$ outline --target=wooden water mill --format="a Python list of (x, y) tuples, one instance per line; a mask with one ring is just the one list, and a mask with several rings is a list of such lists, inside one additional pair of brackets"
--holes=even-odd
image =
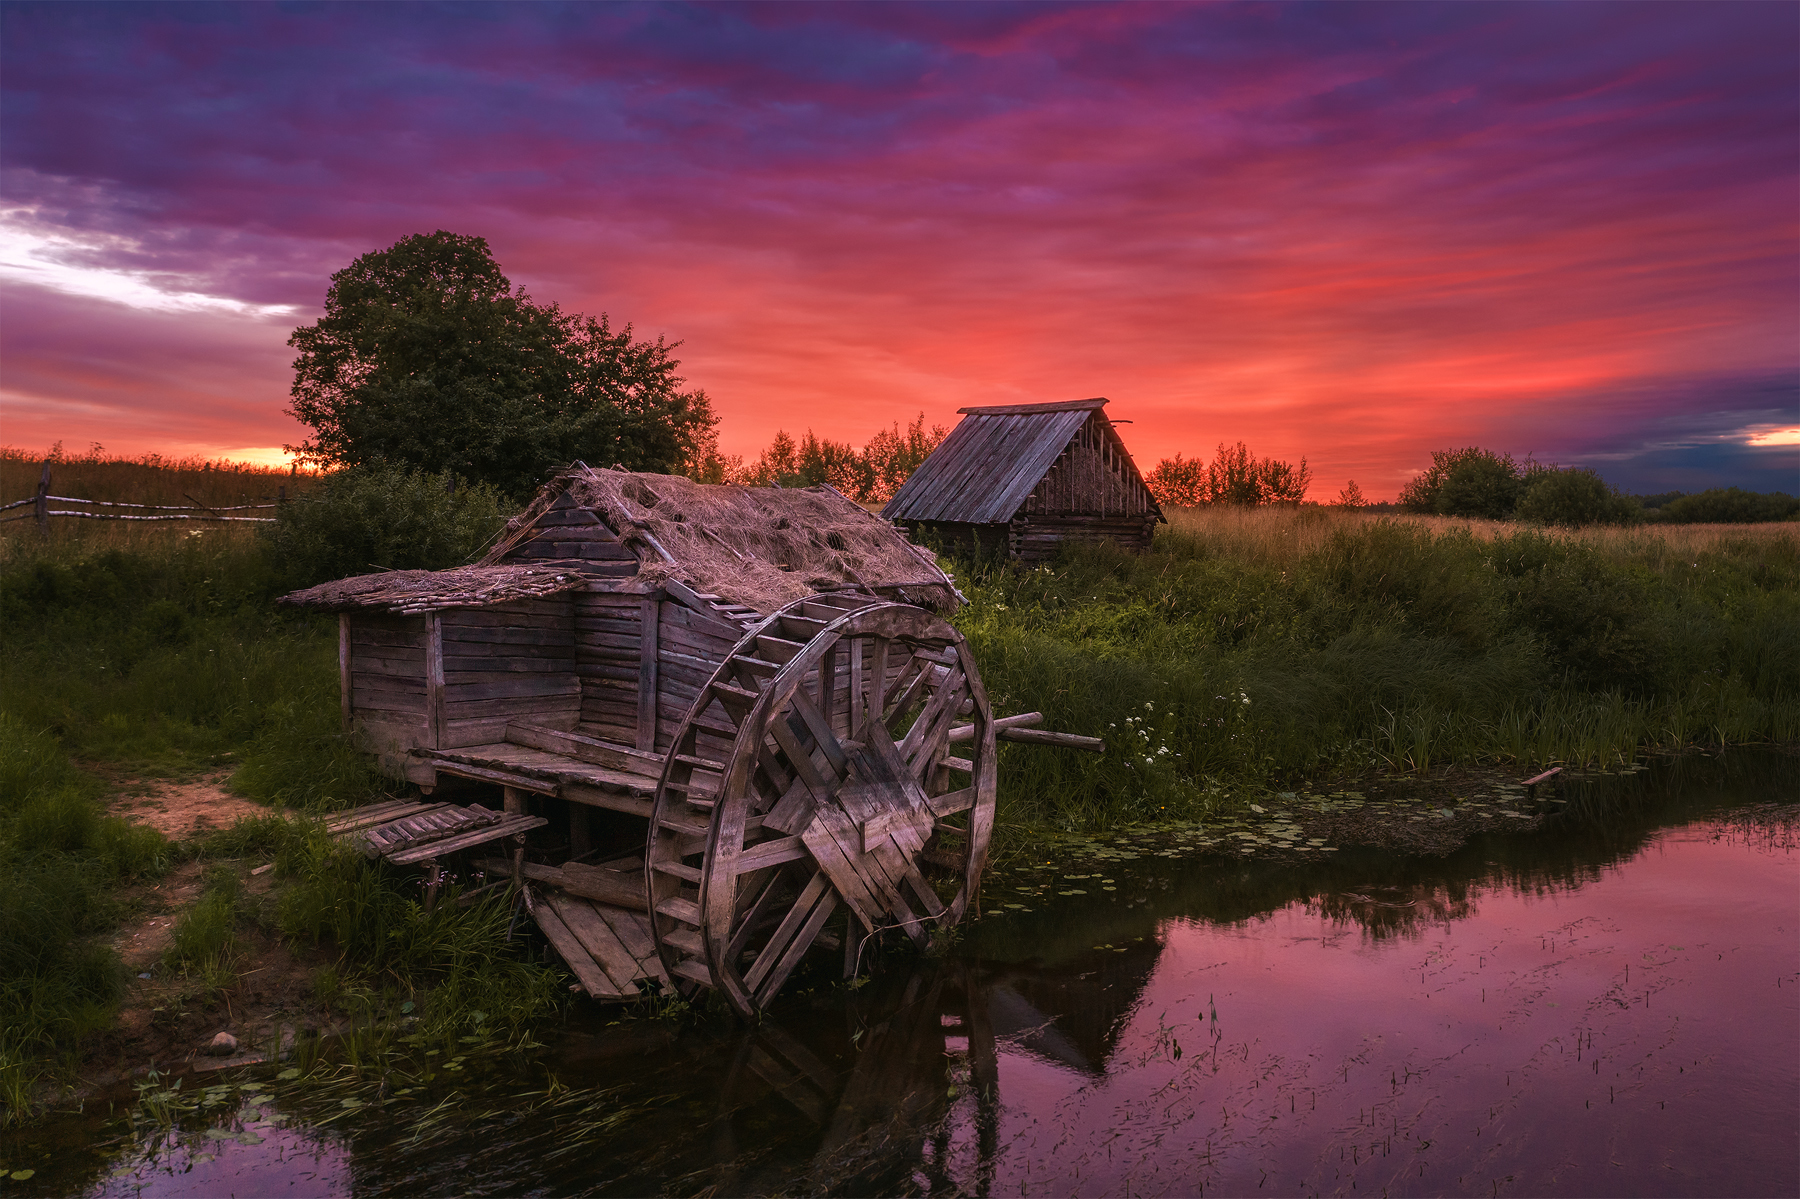
[(654, 987), (715, 988), (747, 1019), (768, 1005), (810, 949), (835, 947), (855, 972), (871, 939), (889, 929), (920, 944), (962, 918), (978, 891), (994, 817), (997, 739), (1100, 748), (1098, 740), (1030, 728), (1038, 714), (995, 718), (966, 642), (944, 618), (962, 599), (930, 555), (835, 490), (723, 486), (577, 466), (545, 488), (478, 565), (440, 572), (393, 570), (295, 592), (286, 603), (338, 613), (345, 729), (391, 773), (426, 791), (498, 785), (506, 819), (482, 823), (478, 807), (416, 802), (391, 822), (379, 810), (339, 824), (374, 856), (430, 868), (434, 882), (464, 857), (512, 887), (590, 996), (623, 1001)]

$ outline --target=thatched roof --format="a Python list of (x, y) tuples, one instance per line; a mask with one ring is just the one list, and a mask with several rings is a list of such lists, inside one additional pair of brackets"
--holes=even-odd
[(411, 570), (381, 572), (326, 583), (282, 597), (281, 603), (318, 611), (381, 610), (396, 614), (412, 615), (450, 608), (479, 607), (589, 588), (589, 579), (574, 571), (540, 566), (508, 564), (468, 566), (439, 571)]
[(648, 580), (671, 576), (691, 587), (767, 613), (792, 600), (825, 590), (858, 588), (943, 611), (955, 610), (962, 599), (930, 553), (911, 544), (900, 531), (828, 486), (791, 489), (700, 484), (683, 477), (576, 467), (547, 486), (509, 527), (482, 564), (499, 563), (529, 535), (536, 520), (565, 494), (572, 502), (595, 513), (640, 559), (639, 577)]

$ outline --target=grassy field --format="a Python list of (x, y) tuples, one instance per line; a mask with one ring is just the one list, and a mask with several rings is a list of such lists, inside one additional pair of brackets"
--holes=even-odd
[[(1422, 774), (1449, 764), (1605, 762), (1702, 743), (1800, 740), (1800, 525), (1647, 527), (1568, 533), (1432, 518), (1384, 518), (1308, 508), (1176, 512), (1147, 556), (1100, 548), (1072, 551), (1053, 568), (953, 562), (971, 605), (956, 619), (972, 641), (997, 711), (1043, 710), (1049, 727), (1106, 737), (1107, 756), (1012, 745), (1002, 748), (1002, 823), (1012, 829), (1092, 827), (1157, 818), (1200, 819), (1306, 776), (1374, 769)], [(339, 738), (334, 623), (277, 611), (271, 601), (290, 584), (282, 562), (250, 528), (59, 521), (45, 537), (28, 521), (0, 526), (0, 614), (8, 633), (0, 675), (0, 1105), (18, 1114), (33, 1086), (110, 1020), (124, 981), (102, 935), (121, 918), (119, 889), (185, 861), (257, 854), (277, 861), (280, 896), (254, 904), (225, 872), (214, 870), (164, 966), (210, 994), (231, 987), (235, 938), (250, 926), (336, 955), (319, 993), (377, 1016), (412, 1002), (445, 1032), (479, 1011), (521, 1022), (555, 1007), (555, 975), (512, 955), (496, 908), (421, 910), (404, 878), (337, 852), (311, 825), (256, 821), (202, 843), (177, 843), (105, 814), (108, 778), (185, 778), (229, 768), (235, 792), (310, 813), (362, 801), (391, 787)], [(249, 502), (283, 485), (280, 473), (96, 462), (58, 474), (57, 493), (142, 502)], [(31, 490), (36, 464), (0, 455), (0, 498)]]
[[(44, 1080), (70, 1077), (82, 1047), (109, 1025), (129, 981), (106, 936), (132, 913), (122, 897), (185, 862), (214, 860), (197, 903), (181, 916), (171, 951), (157, 969), (198, 1005), (217, 1005), (235, 984), (245, 934), (254, 929), (292, 944), (327, 948), (336, 964), (320, 972), (314, 990), (319, 1002), (363, 1018), (386, 1018), (406, 1009), (434, 1034), (505, 1033), (555, 1007), (558, 980), (505, 942), (508, 911), (499, 903), (423, 912), (409, 872), (385, 869), (341, 849), (312, 824), (271, 817), (185, 843), (106, 814), (115, 779), (185, 780), (228, 770), (233, 791), (263, 803), (314, 813), (364, 801), (392, 787), (339, 737), (334, 622), (278, 612), (271, 601), (286, 587), (284, 572), (251, 527), (142, 525), (64, 520), (45, 537), (28, 521), (0, 529), (0, 618), (7, 630), (7, 653), (0, 656), (0, 1122), (21, 1118)], [(278, 896), (252, 903), (235, 872), (273, 858)], [(132, 494), (159, 501), (165, 494), (148, 486)]]
[(1648, 527), (1562, 532), (1444, 518), (1371, 517), (1324, 508), (1178, 509), (1148, 555), (1136, 557), (1099, 548), (1074, 552), (1048, 569), (964, 562), (959, 569), (972, 604), (957, 620), (973, 643), (997, 709), (1045, 711), (1050, 727), (1107, 736), (1121, 752), (1100, 757), (1006, 746), (1001, 763), (1005, 819), (1075, 828), (1161, 816), (1191, 819), (1248, 792), (1325, 772), (1375, 768), (1410, 773), (1473, 763), (1604, 764), (1689, 745), (1800, 740), (1800, 524)]

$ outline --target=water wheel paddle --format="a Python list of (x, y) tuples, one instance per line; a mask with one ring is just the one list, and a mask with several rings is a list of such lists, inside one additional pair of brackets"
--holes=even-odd
[[(840, 905), (849, 908), (853, 937), (896, 926), (921, 945), (934, 929), (958, 922), (979, 886), (992, 828), (995, 793), (995, 725), (976, 667), (964, 638), (940, 617), (915, 606), (838, 592), (795, 601), (754, 626), (704, 682), (671, 747), (654, 799), (646, 871), (656, 944), (669, 974), (683, 988), (717, 987), (740, 1016), (751, 1019), (770, 1002)], [(952, 730), (960, 724), (971, 747), (966, 758), (950, 755)]]

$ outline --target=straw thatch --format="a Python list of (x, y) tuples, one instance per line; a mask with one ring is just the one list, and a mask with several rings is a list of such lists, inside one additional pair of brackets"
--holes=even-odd
[(897, 529), (828, 486), (793, 489), (700, 484), (680, 476), (641, 474), (578, 466), (551, 483), (509, 527), (483, 564), (498, 564), (530, 535), (536, 520), (563, 499), (595, 513), (640, 559), (639, 577), (647, 581), (671, 577), (691, 587), (767, 613), (807, 594), (852, 587), (942, 611), (954, 610), (962, 600), (950, 579), (939, 570), (931, 553), (912, 545)]
[(410, 570), (383, 572), (330, 582), (287, 595), (279, 602), (316, 611), (376, 610), (407, 616), (451, 608), (479, 607), (587, 589), (590, 581), (578, 572), (554, 567), (505, 564), (468, 566), (440, 571)]

